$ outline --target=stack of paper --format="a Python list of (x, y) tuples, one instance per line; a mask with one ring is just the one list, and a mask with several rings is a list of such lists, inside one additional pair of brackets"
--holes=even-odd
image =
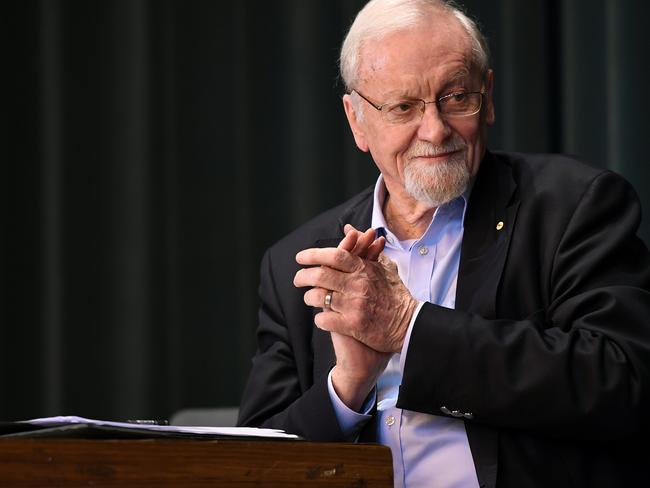
[[(159, 425), (152, 422), (141, 421), (118, 422), (90, 419), (74, 416), (58, 416), (54, 417), (41, 418), (11, 423), (3, 423), (0, 427), (0, 435), (46, 435), (50, 434), (63, 436), (82, 429), (101, 431), (103, 437), (107, 437), (112, 431), (117, 437), (133, 435), (143, 436), (149, 433), (154, 437), (229, 438), (255, 438), (278, 439), (301, 439), (297, 436), (275, 429), (270, 429), (239, 427), (172, 426), (168, 425)], [(21, 425), (26, 427), (22, 430)]]

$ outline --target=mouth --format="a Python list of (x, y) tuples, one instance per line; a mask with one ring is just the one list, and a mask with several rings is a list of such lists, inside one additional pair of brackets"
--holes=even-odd
[(462, 149), (449, 150), (451, 151), (440, 152), (433, 154), (427, 154), (415, 155), (410, 158), (412, 160), (418, 160), (431, 161), (431, 162), (449, 159), (449, 158), (462, 152)]

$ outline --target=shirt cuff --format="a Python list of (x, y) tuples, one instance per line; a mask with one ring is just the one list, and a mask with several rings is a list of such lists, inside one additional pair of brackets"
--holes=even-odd
[(376, 401), (376, 387), (371, 393), (361, 407), (361, 413), (355, 411), (346, 406), (339, 398), (334, 389), (332, 381), (332, 369), (328, 376), (328, 390), (338, 423), (346, 439), (353, 439), (357, 437), (364, 424), (372, 418), (370, 414)]
[(408, 327), (404, 340), (402, 349), (400, 353), (400, 357), (399, 368), (401, 373), (403, 374), (405, 362), (411, 335), (415, 322), (420, 311), (425, 302), (423, 301), (418, 301), (418, 304), (414, 312)]

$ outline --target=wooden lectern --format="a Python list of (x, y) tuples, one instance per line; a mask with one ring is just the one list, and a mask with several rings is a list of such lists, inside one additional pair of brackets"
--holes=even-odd
[(242, 487), (357, 487), (388, 488), (393, 486), (392, 460), (389, 447), (372, 444), (320, 443), (300, 441), (234, 440), (134, 439), (108, 440), (36, 438), (0, 438), (0, 486), (5, 487), (165, 487), (189, 488)]

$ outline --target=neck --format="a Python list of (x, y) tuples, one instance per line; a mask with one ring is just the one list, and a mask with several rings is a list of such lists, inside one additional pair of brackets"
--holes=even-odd
[(383, 213), (387, 224), (392, 233), (396, 235), (399, 240), (416, 239), (420, 238), (425, 232), (429, 225), (436, 209), (429, 206), (407, 195), (400, 195), (396, 193), (388, 191), (383, 206)]

